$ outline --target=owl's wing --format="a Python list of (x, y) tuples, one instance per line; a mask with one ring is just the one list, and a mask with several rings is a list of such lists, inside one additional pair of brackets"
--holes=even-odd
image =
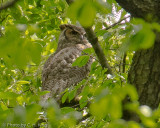
[(89, 66), (87, 65), (83, 67), (73, 67), (72, 64), (81, 54), (81, 49), (80, 49), (76, 47), (68, 47), (61, 50), (57, 53), (56, 54), (49, 57), (44, 66), (44, 68), (42, 74), (42, 90), (48, 90), (52, 92), (55, 95), (59, 94), (65, 90), (66, 88), (71, 86), (72, 85), (76, 84), (85, 78), (89, 71)]

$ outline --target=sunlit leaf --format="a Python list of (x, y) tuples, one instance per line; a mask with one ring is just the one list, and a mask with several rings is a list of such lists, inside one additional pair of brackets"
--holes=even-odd
[[(26, 114), (27, 112), (26, 118), (26, 122), (29, 123), (33, 123), (37, 121), (37, 119), (39, 116), (37, 113), (41, 111), (41, 106), (37, 104), (30, 104), (32, 105), (28, 105), (26, 108)], [(33, 115), (34, 115), (34, 116), (33, 117)]]
[(96, 13), (96, 11), (92, 4), (92, 2), (90, 2), (90, 0), (88, 0), (88, 2), (85, 3), (81, 8), (78, 13), (78, 19), (82, 26), (89, 27), (87, 26), (92, 26), (93, 22), (94, 24), (94, 20)]
[(76, 110), (70, 107), (65, 107), (61, 108), (62, 115), (63, 114), (67, 114), (67, 113), (75, 111)]
[(72, 4), (68, 11), (68, 16), (75, 21), (78, 20), (80, 21), (81, 25), (87, 27), (92, 25), (93, 24), (96, 13), (96, 9), (93, 4), (91, 0), (78, 0)]
[(77, 66), (81, 67), (87, 64), (88, 60), (89, 60), (89, 56), (85, 55), (78, 57), (72, 64), (72, 66)]
[(20, 95), (13, 92), (0, 92), (0, 98), (3, 99), (14, 99)]
[(42, 91), (38, 93), (40, 94), (38, 95), (44, 95), (48, 93), (50, 93), (50, 91)]
[(69, 94), (67, 91), (62, 97), (62, 102), (63, 104), (66, 100)]
[(73, 89), (69, 94), (68, 99), (69, 97), (69, 103), (76, 95), (77, 90), (75, 89)]
[(79, 102), (81, 110), (83, 108), (87, 105), (88, 101), (87, 96), (83, 96), (80, 100)]
[(132, 101), (134, 101), (138, 100), (138, 95), (136, 90), (134, 86), (128, 85), (124, 87), (124, 89), (130, 97)]
[(17, 84), (30, 84), (30, 81), (18, 81)]
[(39, 64), (40, 63), (41, 55), (42, 48), (40, 44), (36, 43), (32, 43), (30, 47), (29, 54), (30, 52), (30, 58), (31, 56), (32, 60), (35, 64)]
[(0, 105), (1, 107), (4, 111), (8, 109), (8, 107), (2, 102), (0, 102)]
[(155, 34), (150, 29), (146, 30), (147, 28), (147, 26), (144, 26), (145, 29), (140, 30), (139, 32), (132, 36), (130, 40), (130, 44), (129, 48), (130, 50), (145, 49), (150, 48), (154, 43), (155, 38)]
[(141, 128), (141, 127), (138, 123), (131, 121), (128, 122), (128, 127), (131, 128)]

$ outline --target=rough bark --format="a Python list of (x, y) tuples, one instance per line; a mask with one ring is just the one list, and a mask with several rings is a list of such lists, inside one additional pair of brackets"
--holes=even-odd
[(148, 105), (153, 109), (157, 108), (160, 102), (160, 42), (155, 42), (155, 45), (151, 48), (147, 50), (143, 50), (139, 51), (136, 52), (133, 58), (133, 60), (128, 76), (129, 83), (134, 84), (137, 89), (139, 96), (139, 100), (142, 106), (143, 105)]
[(146, 20), (147, 21), (151, 21), (149, 22), (156, 21), (160, 21), (160, 1), (158, 0), (116, 0), (119, 5), (120, 5), (128, 12), (134, 17), (142, 18)]
[[(151, 49), (137, 51), (134, 55), (132, 63), (130, 70), (128, 74), (128, 82), (136, 87), (137, 91), (138, 91), (139, 99), (141, 105), (147, 105), (151, 107), (152, 109), (156, 109), (158, 106), (160, 102), (160, 43), (159, 34), (156, 35), (156, 40), (154, 45)], [(158, 0), (116, 0), (122, 7), (134, 17), (142, 18), (146, 21), (151, 22), (155, 21), (159, 23), (160, 21), (160, 1)], [(140, 120), (134, 115), (130, 115), (133, 117), (128, 116), (125, 112), (123, 116), (127, 115), (125, 119), (129, 117), (136, 120)]]

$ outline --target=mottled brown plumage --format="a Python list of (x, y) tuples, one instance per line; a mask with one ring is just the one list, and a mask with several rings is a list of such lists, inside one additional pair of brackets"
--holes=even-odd
[(44, 67), (42, 73), (42, 91), (47, 90), (51, 92), (43, 96), (43, 100), (48, 100), (46, 99), (53, 97), (59, 103), (62, 95), (61, 93), (67, 88), (73, 85), (75, 85), (86, 77), (90, 70), (90, 66), (92, 62), (91, 58), (88, 63), (85, 66), (81, 67), (76, 67), (78, 66), (73, 67), (72, 64), (81, 54), (82, 50), (91, 47), (90, 43), (88, 42), (86, 37), (85, 36), (85, 32), (83, 28), (68, 24), (65, 24), (60, 26), (61, 31), (62, 31), (60, 35), (57, 49), (55, 53), (50, 56), (44, 65)]

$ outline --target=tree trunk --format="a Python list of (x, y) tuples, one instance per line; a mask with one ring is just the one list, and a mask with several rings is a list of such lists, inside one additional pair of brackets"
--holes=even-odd
[(133, 58), (133, 60), (128, 76), (128, 80), (130, 84), (135, 85), (135, 86), (137, 89), (139, 96), (139, 100), (141, 105), (147, 105), (151, 107), (153, 109), (157, 108), (160, 102), (160, 42), (155, 42), (155, 45), (151, 48), (147, 50), (143, 50), (139, 51), (136, 52)]
[(116, 0), (119, 5), (121, 6), (134, 17), (142, 18), (147, 21), (152, 22), (153, 20), (156, 21), (160, 21), (160, 1), (158, 0)]
[[(141, 105), (147, 105), (151, 107), (152, 109), (156, 109), (158, 106), (160, 102), (160, 39), (158, 39), (158, 33), (156, 37), (157, 38), (153, 47), (149, 49), (145, 50), (141, 50), (136, 52), (133, 58), (132, 64), (130, 70), (128, 74), (128, 82), (136, 87), (139, 97), (139, 101)], [(142, 18), (146, 21), (151, 22), (160, 22), (160, 4), (159, 0), (116, 0), (122, 7), (134, 17)], [(127, 113), (123, 114), (126, 115), (126, 114)], [(134, 118), (133, 116), (132, 119)]]

